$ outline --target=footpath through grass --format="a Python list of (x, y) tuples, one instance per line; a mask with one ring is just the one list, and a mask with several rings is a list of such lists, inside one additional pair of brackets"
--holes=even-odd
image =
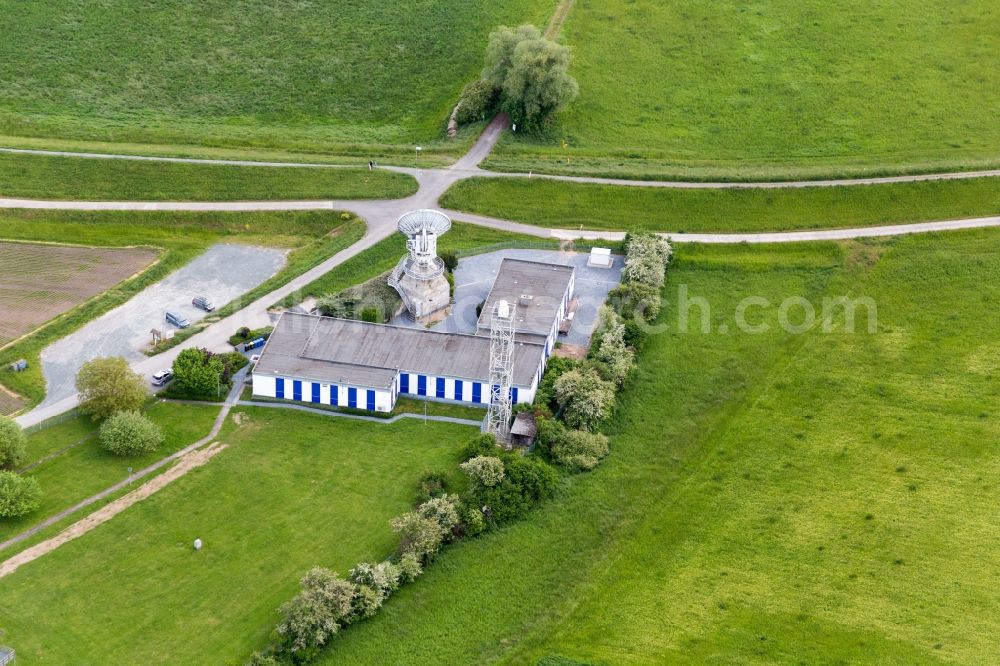
[(41, 241), (106, 247), (145, 246), (161, 250), (159, 261), (139, 275), (121, 283), (51, 321), (33, 333), (0, 352), (0, 368), (21, 357), (29, 361), (29, 370), (19, 373), (0, 371), (0, 383), (36, 404), (44, 397), (44, 385), (38, 355), (44, 347), (126, 301), (138, 292), (162, 279), (216, 242), (231, 242), (287, 248), (289, 253), (285, 268), (250, 295), (263, 295), (258, 289), (279, 286), (361, 237), (364, 229), (363, 223), (353, 218), (344, 221), (338, 213), (329, 211), (248, 213), (98, 212), (8, 210), (0, 212), (0, 239)]
[(536, 178), (476, 178), (458, 182), (442, 197), (442, 206), (547, 227), (611, 230), (644, 230), (674, 232), (744, 232), (856, 227), (998, 215), (1000, 211), (1000, 177), (851, 186), (771, 189), (677, 189), (577, 183)]
[[(534, 663), (554, 653), (583, 662), (652, 664), (709, 661), (741, 663), (990, 663), (1000, 626), (996, 552), (1000, 545), (1000, 517), (995, 499), (1000, 471), (1000, 411), (1000, 355), (982, 313), (1000, 301), (1000, 233), (978, 232), (904, 238), (869, 244), (680, 248), (666, 287), (665, 332), (652, 336), (611, 427), (612, 453), (595, 472), (575, 478), (560, 496), (507, 530), (450, 547), (418, 582), (395, 595), (375, 618), (340, 634), (321, 664)], [(846, 334), (839, 322), (835, 333), (786, 334), (778, 324), (778, 303), (801, 295), (819, 308), (823, 296), (871, 297), (878, 305), (878, 332), (868, 335), (865, 316), (858, 316), (858, 333)], [(710, 334), (701, 333), (699, 308), (690, 308), (689, 327), (678, 327), (677, 290), (682, 286), (711, 305)], [(765, 297), (773, 305), (746, 310), (748, 323), (769, 325), (764, 334), (741, 333), (734, 324), (737, 305), (747, 296)], [(792, 323), (802, 322), (798, 305), (789, 312)]]
[[(384, 558), (396, 543), (388, 521), (412, 507), (418, 479), (426, 469), (454, 469), (459, 448), (476, 429), (460, 425), (406, 421), (394, 424), (374, 424), (267, 409), (236, 408), (237, 426), (231, 419), (219, 439), (230, 447), (199, 468), (102, 526), (0, 580), (4, 609), (0, 622), (6, 644), (16, 645), (20, 663), (128, 664), (241, 663), (255, 647), (263, 644), (277, 620), (276, 608), (296, 592), (299, 577), (314, 564), (345, 571), (359, 561)], [(204, 550), (195, 553), (191, 545), (195, 537), (204, 540)]]
[[(96, 437), (98, 425), (85, 416), (30, 435), (24, 467), (36, 465), (24, 473), (37, 479), (44, 493), (41, 508), (31, 514), (15, 520), (0, 520), (0, 542), (18, 534), (49, 517), (126, 478), (130, 467), (137, 471), (189, 445), (208, 434), (219, 411), (219, 406), (189, 406), (161, 402), (150, 406), (145, 413), (162, 429), (165, 443), (155, 451), (141, 456), (125, 457), (115, 456), (102, 449)], [(0, 559), (6, 559), (13, 551), (0, 551)], [(87, 512), (97, 509), (98, 505), (87, 508)]]
[(775, 0), (764, 4), (734, 0), (694, 3), (683, 0), (576, 0), (563, 27), (560, 39), (574, 49), (573, 75), (579, 80), (580, 96), (559, 119), (550, 135), (542, 139), (507, 134), (488, 162), (493, 169), (655, 177), (766, 179), (912, 170), (962, 169), (1000, 163), (1000, 123), (995, 122), (1000, 94), (1000, 3), (990, 0), (943, 3), (921, 0), (858, 2), (851, 0)]
[(206, 1), (194, 3), (167, 0), (151, 5), (127, 0), (71, 5), (55, 0), (40, 0), (30, 3), (0, 3), (0, 20), (6, 29), (0, 48), (0, 134), (100, 141), (278, 149), (319, 152), (412, 159), (417, 144), (428, 154), (458, 156), (473, 138), (471, 132), (458, 141), (446, 140), (445, 124), (463, 86), (478, 76), (489, 32), (499, 24), (546, 23), (556, 1), (513, 0), (501, 3), (479, 0), (462, 3), (401, 3), (390, 0), (343, 3), (306, 3), (287, 0)]
[(389, 171), (364, 169), (273, 167), (161, 162), (0, 153), (0, 196), (64, 200), (141, 200), (160, 201), (290, 200), (403, 198), (416, 192), (416, 181), (409, 175)]

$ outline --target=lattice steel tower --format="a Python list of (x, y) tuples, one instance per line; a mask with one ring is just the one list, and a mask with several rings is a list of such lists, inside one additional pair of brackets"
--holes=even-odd
[(487, 432), (493, 433), (500, 443), (508, 442), (509, 437), (512, 408), (512, 397), (513, 353), (515, 330), (515, 305), (501, 299), (494, 305), (491, 324), (490, 368), (490, 400), (486, 424)]

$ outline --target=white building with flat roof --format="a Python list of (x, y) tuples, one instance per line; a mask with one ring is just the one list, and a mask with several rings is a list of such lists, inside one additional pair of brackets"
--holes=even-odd
[[(399, 395), (487, 406), (490, 396), (490, 343), (488, 314), (481, 318), (475, 335), (443, 332), (286, 312), (280, 317), (253, 371), (253, 396), (381, 412), (391, 412)], [(554, 348), (560, 322), (566, 313), (574, 285), (574, 268), (505, 258), (482, 313), (490, 313), (494, 302), (504, 300), (516, 304), (516, 342), (513, 352), (513, 378), (510, 397), (515, 404), (532, 402), (549, 355)]]

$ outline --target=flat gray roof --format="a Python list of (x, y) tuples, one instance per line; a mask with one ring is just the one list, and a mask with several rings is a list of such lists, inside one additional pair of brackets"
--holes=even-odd
[[(575, 270), (572, 266), (549, 264), (504, 257), (491, 290), (485, 302), (477, 324), (477, 335), (489, 335), (494, 304), (501, 299), (516, 305), (515, 334), (539, 335), (543, 338), (549, 334)], [(522, 295), (531, 297), (530, 306), (519, 302)]]
[[(279, 319), (255, 368), (255, 373), (291, 376), (326, 382), (380, 388), (390, 387), (398, 371), (488, 382), (490, 339), (486, 337), (433, 331), (286, 312)], [(541, 361), (543, 347), (537, 344), (515, 343), (513, 356), (514, 364), (513, 383), (519, 386), (530, 386)]]

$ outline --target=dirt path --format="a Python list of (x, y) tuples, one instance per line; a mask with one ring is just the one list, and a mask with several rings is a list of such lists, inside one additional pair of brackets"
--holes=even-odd
[(558, 38), (564, 23), (574, 4), (575, 0), (561, 0), (544, 34), (547, 39), (554, 40)]
[(150, 496), (190, 471), (205, 464), (217, 454), (227, 448), (225, 444), (213, 443), (207, 447), (185, 455), (176, 465), (129, 493), (73, 524), (55, 536), (31, 547), (0, 564), (0, 579), (14, 572), (20, 567), (85, 534), (116, 516), (129, 507)]

